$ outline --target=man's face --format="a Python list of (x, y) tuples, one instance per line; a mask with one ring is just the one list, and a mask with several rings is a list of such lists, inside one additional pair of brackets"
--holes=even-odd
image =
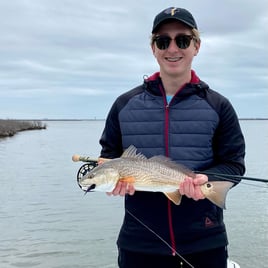
[(172, 76), (178, 76), (182, 75), (186, 72), (187, 73), (191, 70), (191, 66), (193, 58), (198, 53), (200, 45), (192, 40), (191, 38), (190, 42), (189, 47), (185, 48), (179, 48), (176, 43), (175, 38), (180, 35), (192, 35), (192, 31), (187, 26), (182, 23), (174, 21), (176, 22), (171, 22), (161, 25), (155, 36), (165, 36), (171, 38), (169, 45), (166, 49), (158, 49), (156, 42), (153, 42), (152, 49), (153, 53), (157, 60), (160, 67), (160, 72), (161, 76), (165, 75)]

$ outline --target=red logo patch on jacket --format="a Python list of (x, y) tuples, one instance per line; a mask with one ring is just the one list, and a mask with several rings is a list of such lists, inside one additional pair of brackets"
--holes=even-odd
[(205, 226), (207, 227), (211, 227), (215, 225), (213, 221), (208, 217), (206, 217), (205, 220)]

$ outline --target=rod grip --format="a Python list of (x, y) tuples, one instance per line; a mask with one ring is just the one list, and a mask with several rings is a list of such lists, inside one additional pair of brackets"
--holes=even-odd
[(88, 162), (97, 161), (95, 162), (99, 161), (97, 159), (93, 159), (89, 157), (81, 156), (77, 154), (76, 154), (72, 156), (72, 161), (75, 162), (79, 162), (79, 161), (84, 162)]

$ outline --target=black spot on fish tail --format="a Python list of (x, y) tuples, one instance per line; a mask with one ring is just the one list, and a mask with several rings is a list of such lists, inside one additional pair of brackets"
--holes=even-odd
[(227, 181), (211, 181), (206, 184), (207, 188), (213, 188), (213, 191), (208, 192), (208, 194), (205, 194), (205, 197), (213, 203), (219, 207), (223, 209), (226, 209), (225, 203), (227, 194), (230, 189), (234, 184), (234, 183)]

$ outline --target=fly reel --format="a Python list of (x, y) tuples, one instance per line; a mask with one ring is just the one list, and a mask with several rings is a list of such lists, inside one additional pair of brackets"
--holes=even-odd
[(97, 166), (98, 166), (98, 162), (93, 160), (89, 161), (86, 164), (82, 165), (78, 171), (77, 176), (77, 182), (80, 188), (81, 188), (81, 184), (80, 186), (79, 182), (83, 176), (84, 176), (92, 170)]

